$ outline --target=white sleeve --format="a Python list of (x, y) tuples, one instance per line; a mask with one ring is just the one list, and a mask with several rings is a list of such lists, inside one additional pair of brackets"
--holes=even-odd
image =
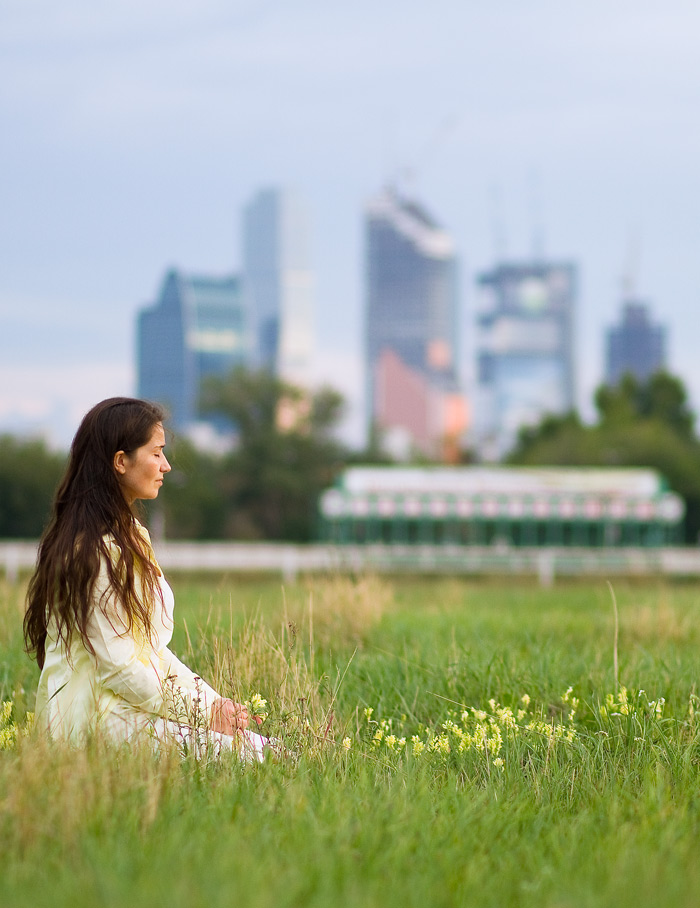
[(111, 587), (106, 565), (103, 560), (93, 593), (93, 606), (87, 627), (87, 634), (95, 653), (97, 683), (125, 700), (134, 707), (152, 715), (185, 722), (198, 717), (209, 719), (212, 705), (219, 695), (166, 648), (156, 654), (145, 636), (128, 629), (129, 624), (122, 604)]
[(162, 680), (154, 664), (140, 660), (133, 634), (127, 630), (128, 624), (121, 604), (112, 591), (105, 593), (108, 588), (106, 569), (103, 564), (94, 591), (94, 604), (87, 625), (87, 635), (95, 653), (97, 682), (135, 707), (147, 713), (160, 716), (165, 713), (165, 693)]
[(211, 708), (214, 701), (220, 698), (219, 694), (199, 676), (197, 675), (166, 647), (158, 655), (162, 661), (164, 676), (167, 684), (172, 684), (182, 697), (189, 699), (192, 705), (209, 717), (211, 713)]

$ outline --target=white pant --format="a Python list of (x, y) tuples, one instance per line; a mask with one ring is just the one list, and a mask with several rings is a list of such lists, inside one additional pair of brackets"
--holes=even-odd
[(176, 742), (184, 754), (194, 751), (196, 758), (208, 756), (219, 758), (223, 752), (236, 752), (245, 763), (262, 762), (266, 752), (272, 749), (272, 742), (267, 738), (247, 729), (234, 737), (218, 732), (208, 731), (202, 728), (192, 728), (158, 718), (152, 724), (154, 737), (160, 742)]
[(115, 743), (124, 742), (135, 742), (143, 738), (158, 744), (176, 744), (185, 756), (191, 752), (199, 759), (209, 756), (218, 758), (225, 752), (235, 752), (245, 763), (262, 762), (267, 751), (274, 750), (276, 742), (247, 729), (235, 736), (231, 736), (201, 727), (197, 728), (162, 718), (154, 719), (141, 712), (134, 709), (125, 704), (123, 708), (118, 707), (102, 718), (100, 726)]

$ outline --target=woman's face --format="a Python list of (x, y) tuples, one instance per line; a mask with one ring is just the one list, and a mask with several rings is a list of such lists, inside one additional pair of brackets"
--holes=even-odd
[(115, 453), (114, 466), (123, 494), (129, 505), (138, 499), (155, 499), (163, 482), (163, 475), (171, 469), (163, 451), (165, 444), (165, 433), (161, 423), (157, 423), (154, 427), (149, 441), (129, 454), (122, 451)]

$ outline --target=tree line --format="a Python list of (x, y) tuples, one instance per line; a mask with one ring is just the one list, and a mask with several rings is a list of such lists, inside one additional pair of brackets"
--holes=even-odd
[[(335, 432), (345, 404), (340, 394), (328, 388), (310, 394), (266, 372), (238, 369), (225, 378), (210, 378), (203, 387), (202, 409), (237, 428), (235, 448), (220, 455), (200, 450), (184, 437), (171, 438), (167, 450), (173, 468), (157, 500), (146, 504), (146, 519), (172, 539), (218, 539), (310, 541), (316, 535), (318, 497), (350, 462), (388, 463), (379, 437), (372, 433), (368, 449), (353, 453), (336, 439)], [(685, 540), (695, 544), (700, 533), (700, 446), (683, 382), (661, 371), (643, 383), (628, 375), (615, 387), (601, 386), (595, 394), (596, 420), (586, 425), (577, 412), (545, 417), (538, 425), (523, 428), (506, 462), (519, 465), (646, 466), (659, 470), (686, 502)], [(38, 538), (46, 524), (51, 500), (65, 463), (65, 455), (50, 451), (44, 443), (0, 436), (0, 538)]]
[[(316, 504), (321, 491), (331, 484), (352, 455), (334, 436), (344, 405), (342, 395), (326, 387), (311, 394), (268, 373), (236, 369), (228, 378), (211, 378), (205, 383), (201, 402), (203, 411), (235, 427), (235, 448), (219, 455), (200, 450), (185, 437), (169, 437), (167, 451), (172, 468), (156, 501), (143, 503), (145, 521), (172, 539), (284, 539), (308, 542), (316, 533)], [(51, 452), (43, 441), (25, 441), (0, 435), (0, 538), (39, 538), (46, 523), (55, 489), (65, 467), (66, 455)]]
[(694, 415), (689, 407), (687, 393), (682, 380), (661, 370), (642, 383), (628, 374), (614, 387), (603, 385), (595, 393), (596, 421), (585, 425), (575, 411), (559, 416), (547, 416), (536, 426), (521, 429), (517, 444), (507, 459), (509, 463), (521, 465), (621, 466), (641, 466), (655, 468), (666, 478), (670, 487), (684, 499), (686, 507), (684, 533), (686, 543), (697, 543), (700, 530), (700, 443), (694, 431)]

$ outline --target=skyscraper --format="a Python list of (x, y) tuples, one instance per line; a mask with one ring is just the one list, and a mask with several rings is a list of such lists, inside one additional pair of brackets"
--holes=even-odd
[(174, 427), (180, 431), (188, 431), (201, 416), (199, 402), (202, 379), (210, 375), (222, 375), (248, 360), (250, 347), (246, 315), (239, 280), (232, 276), (219, 278), (189, 275), (173, 269), (166, 273), (158, 299), (155, 304), (139, 312), (137, 330), (138, 396), (160, 402), (168, 408)]
[(479, 278), (481, 298), (478, 320), (477, 355), (477, 395), (474, 418), (476, 447), (484, 460), (498, 460), (514, 445), (520, 426), (536, 424), (545, 414), (558, 414), (573, 408), (575, 401), (573, 342), (576, 270), (573, 264), (534, 262), (523, 264), (501, 264)]
[(396, 453), (409, 454), (412, 448), (439, 459), (449, 455), (444, 446), (455, 445), (466, 424), (465, 404), (458, 387), (459, 328), (454, 247), (451, 237), (417, 203), (401, 197), (393, 190), (385, 190), (368, 204), (366, 216), (366, 363), (368, 406), (371, 424), (382, 432)]
[(616, 385), (626, 372), (633, 375), (642, 382), (666, 365), (666, 332), (664, 327), (651, 321), (647, 306), (639, 300), (627, 299), (624, 304), (622, 316), (619, 324), (609, 329), (607, 336), (606, 365), (606, 384)]
[(309, 382), (313, 350), (314, 282), (310, 262), (310, 235), (308, 215), (301, 201), (289, 191), (278, 189), (266, 189), (259, 192), (245, 209), (243, 223), (243, 272), (244, 290), (251, 315), (255, 364), (272, 370), (282, 378), (304, 385)]

